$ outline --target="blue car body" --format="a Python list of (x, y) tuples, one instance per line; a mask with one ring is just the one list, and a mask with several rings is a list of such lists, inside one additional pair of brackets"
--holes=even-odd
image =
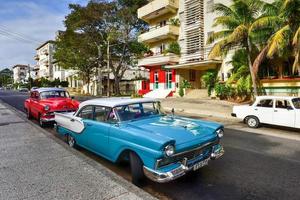
[[(79, 134), (59, 124), (56, 126), (57, 132), (63, 135), (70, 135), (75, 139), (76, 144), (93, 152), (113, 162), (117, 162), (125, 152), (131, 151), (136, 153), (142, 161), (144, 166), (144, 172), (147, 177), (154, 181), (161, 182), (166, 182), (182, 176), (188, 171), (193, 170), (194, 165), (204, 160), (219, 158), (224, 152), (222, 147), (219, 143), (221, 137), (218, 133), (223, 130), (223, 125), (217, 123), (170, 115), (157, 114), (135, 120), (112, 122), (114, 123), (102, 122), (89, 119), (82, 119), (84, 128)], [(173, 156), (166, 156), (164, 149), (168, 145), (172, 145), (176, 148)]]

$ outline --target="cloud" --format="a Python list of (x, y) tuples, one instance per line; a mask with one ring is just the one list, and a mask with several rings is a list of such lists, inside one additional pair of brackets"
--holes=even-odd
[[(4, 1), (0, 0), (1, 7), (0, 14), (0, 69), (7, 67), (11, 67), (16, 64), (36, 64), (33, 58), (35, 54), (35, 49), (42, 43), (48, 40), (54, 39), (56, 31), (64, 29), (63, 22), (65, 15), (67, 15), (69, 11), (67, 7), (69, 3), (82, 3), (85, 1), (75, 0), (54, 0), (50, 1), (46, 0), (40, 0), (24, 1), (20, 0)], [(4, 32), (6, 30), (13, 33), (14, 37)], [(21, 39), (17, 36), (21, 36), (27, 40)]]

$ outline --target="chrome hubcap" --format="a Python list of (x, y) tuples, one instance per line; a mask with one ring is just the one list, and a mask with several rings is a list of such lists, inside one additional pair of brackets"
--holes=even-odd
[(257, 125), (255, 124), (257, 124), (255, 119), (251, 118), (248, 120), (248, 122), (249, 126), (253, 127)]

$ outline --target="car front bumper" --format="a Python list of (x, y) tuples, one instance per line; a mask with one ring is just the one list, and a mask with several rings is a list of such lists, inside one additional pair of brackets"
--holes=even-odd
[[(176, 168), (166, 172), (162, 172), (148, 168), (149, 167), (144, 166), (143, 169), (145, 176), (151, 180), (156, 182), (163, 183), (171, 181), (176, 179), (184, 175), (189, 171), (193, 170), (194, 166), (198, 163), (194, 163), (193, 165), (189, 166), (188, 167), (185, 161), (181, 162), (180, 166)], [(210, 160), (214, 160), (220, 158), (224, 153), (225, 152), (222, 146), (220, 145), (219, 144), (219, 148), (215, 149), (210, 155), (208, 159)], [(199, 161), (200, 162), (203, 160)]]

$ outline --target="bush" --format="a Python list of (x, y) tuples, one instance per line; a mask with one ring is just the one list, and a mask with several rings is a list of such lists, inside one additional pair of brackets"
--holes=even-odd
[(222, 83), (218, 83), (216, 84), (214, 89), (215, 89), (216, 96), (220, 98), (222, 100), (230, 98), (235, 96), (236, 94), (235, 89), (228, 85)]
[(215, 86), (217, 81), (218, 81), (218, 75), (217, 77), (218, 71), (214, 69), (210, 69), (209, 71), (208, 69), (202, 77), (202, 79), (204, 83), (206, 88), (207, 88), (208, 96), (211, 96), (211, 94)]
[(182, 85), (182, 83), (179, 88), (179, 96), (182, 97), (184, 96), (184, 89)]
[(192, 86), (190, 82), (186, 80), (183, 80), (181, 86), (182, 84), (182, 88), (186, 89), (187, 88), (191, 88)]
[(181, 53), (181, 48), (178, 42), (174, 41), (176, 42), (171, 42), (169, 45), (168, 50), (167, 48), (164, 52), (164, 54), (169, 53), (173, 53), (177, 55), (180, 55)]

